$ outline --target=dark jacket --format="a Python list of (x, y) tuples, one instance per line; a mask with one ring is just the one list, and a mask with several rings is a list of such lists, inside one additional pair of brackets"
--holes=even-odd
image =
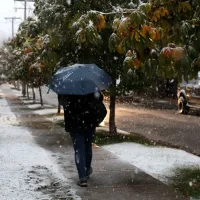
[(58, 99), (60, 104), (63, 105), (64, 111), (65, 130), (68, 132), (73, 133), (83, 133), (95, 128), (103, 120), (107, 113), (107, 112), (103, 103), (102, 104), (103, 98), (103, 94), (97, 95), (93, 94), (83, 95), (85, 96), (79, 95), (58, 95)]

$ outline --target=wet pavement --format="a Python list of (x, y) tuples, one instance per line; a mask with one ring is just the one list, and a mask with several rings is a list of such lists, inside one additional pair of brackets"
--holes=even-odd
[[(60, 127), (48, 121), (42, 116), (34, 115), (33, 111), (28, 109), (26, 105), (10, 91), (7, 85), (2, 88), (1, 86), (2, 93), (6, 94), (5, 99), (3, 94), (1, 94), (2, 98), (0, 104), (3, 107), (11, 108), (11, 110), (2, 111), (17, 116), (17, 123), (11, 124), (5, 123), (7, 128), (1, 134), (1, 146), (2, 150), (0, 156), (4, 164), (0, 166), (0, 170), (4, 176), (3, 183), (0, 183), (0, 187), (4, 188), (4, 193), (0, 193), (0, 199), (4, 200), (8, 199), (19, 200), (23, 200), (28, 199), (32, 200), (39, 199), (43, 200), (76, 199), (80, 198), (84, 200), (98, 200), (102, 199), (117, 200), (129, 199), (138, 200), (184, 200), (185, 198), (171, 187), (169, 187), (148, 175), (139, 169), (128, 163), (121, 160), (116, 156), (109, 152), (100, 148), (94, 147), (94, 151), (93, 168), (94, 172), (88, 182), (89, 188), (79, 188), (76, 184), (77, 178), (77, 174), (74, 163), (74, 153), (69, 135)], [(5, 103), (7, 99), (8, 104)]]
[(170, 147), (175, 147), (200, 156), (200, 117), (196, 116), (195, 112), (191, 112), (187, 115), (179, 115), (176, 110), (170, 110), (150, 109), (138, 107), (135, 107), (131, 105), (121, 105), (117, 107), (117, 113), (116, 122), (118, 127), (123, 130), (127, 131), (131, 133), (137, 133), (143, 136), (160, 144), (164, 144)]

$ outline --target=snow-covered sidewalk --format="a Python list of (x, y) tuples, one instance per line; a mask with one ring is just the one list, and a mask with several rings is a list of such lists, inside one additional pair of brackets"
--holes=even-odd
[(156, 147), (148, 146), (140, 144), (132, 143), (118, 143), (120, 144), (115, 144), (103, 146), (104, 149), (109, 151), (121, 158), (121, 159), (130, 163), (149, 174), (157, 179), (161, 180), (163, 182), (167, 183), (168, 179), (174, 175), (174, 171), (176, 168), (183, 167), (199, 167), (200, 169), (200, 159), (199, 157), (181, 150), (163, 147)]
[[(35, 144), (34, 140), (29, 131), (23, 127), (15, 126), (18, 121), (16, 117), (12, 112), (7, 102), (3, 97), (0, 100), (0, 161), (0, 175), (1, 179), (0, 184), (0, 200), (28, 200), (49, 199), (53, 199), (48, 194), (44, 194), (39, 190), (43, 187), (46, 187), (52, 183), (51, 180), (56, 180), (65, 184), (66, 185), (68, 181), (63, 177), (57, 164), (53, 158), (51, 153)], [(69, 195), (75, 199), (78, 199), (73, 190), (67, 185), (68, 190), (67, 191)], [(4, 95), (1, 90), (1, 98)]]

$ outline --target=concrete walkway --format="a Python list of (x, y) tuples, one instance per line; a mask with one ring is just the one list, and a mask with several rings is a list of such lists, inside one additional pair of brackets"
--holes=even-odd
[[(105, 150), (95, 147), (93, 149), (94, 154), (93, 159), (93, 168), (94, 172), (88, 182), (89, 188), (81, 188), (76, 185), (77, 177), (74, 161), (74, 153), (69, 135), (60, 127), (50, 124), (41, 116), (34, 116), (31, 110), (24, 109), (24, 106), (18, 98), (12, 95), (7, 98), (13, 110), (20, 119), (22, 124), (27, 127), (34, 137), (37, 144), (46, 149), (52, 152), (52, 156), (57, 160), (57, 164), (62, 172), (63, 176), (66, 176), (68, 180), (70, 180), (71, 187), (76, 189), (76, 194), (80, 196), (84, 200), (98, 200), (102, 199), (115, 200), (121, 200), (125, 199), (136, 200), (184, 200), (186, 198), (172, 188), (162, 183), (130, 164), (119, 159), (119, 158)], [(41, 124), (41, 127), (36, 127), (29, 122), (34, 122), (37, 124)]]

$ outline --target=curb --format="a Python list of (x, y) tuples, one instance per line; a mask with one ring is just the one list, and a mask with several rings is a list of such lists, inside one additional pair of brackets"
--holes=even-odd
[[(96, 131), (105, 131), (109, 132), (109, 127), (105, 126), (106, 127), (98, 127), (97, 126)], [(126, 135), (130, 135), (130, 133), (120, 129), (117, 129), (117, 133), (123, 134)]]

